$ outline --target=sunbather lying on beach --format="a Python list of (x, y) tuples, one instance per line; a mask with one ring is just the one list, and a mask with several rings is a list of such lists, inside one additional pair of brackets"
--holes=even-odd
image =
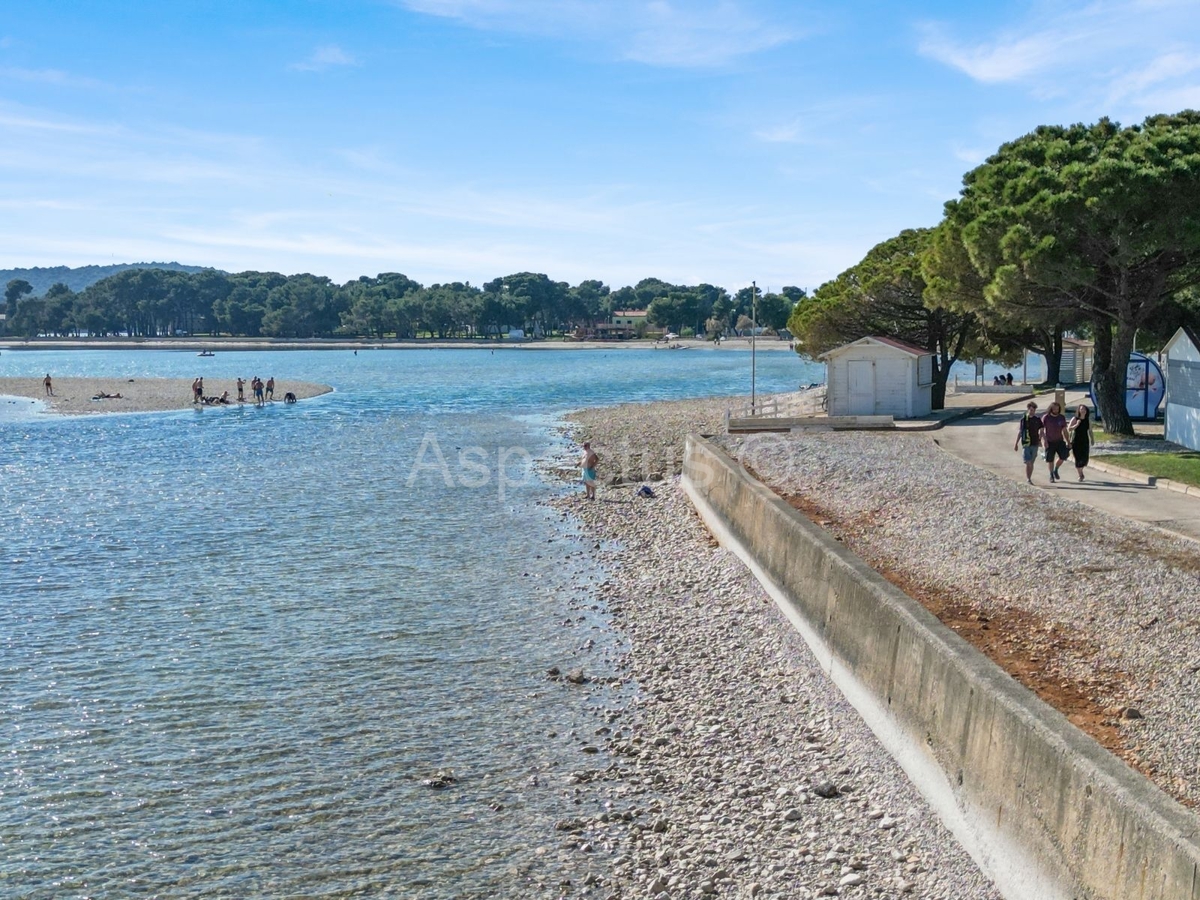
[(123, 399), (121, 393), (111, 394), (101, 391), (92, 397), (93, 402), (105, 399)]

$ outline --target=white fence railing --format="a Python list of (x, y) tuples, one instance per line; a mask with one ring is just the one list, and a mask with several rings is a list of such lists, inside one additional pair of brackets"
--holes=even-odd
[(753, 407), (749, 404), (739, 407), (729, 408), (726, 418), (744, 419), (751, 418), (797, 417), (819, 415), (826, 410), (826, 386), (822, 384), (803, 389), (791, 393), (765, 396), (757, 400)]

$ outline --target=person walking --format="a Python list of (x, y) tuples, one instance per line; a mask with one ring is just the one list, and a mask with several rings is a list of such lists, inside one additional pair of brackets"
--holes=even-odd
[(596, 496), (596, 480), (597, 476), (596, 469), (600, 457), (591, 447), (590, 442), (584, 442), (581, 460), (581, 474), (585, 492), (585, 498), (594, 500)]
[(1068, 422), (1062, 413), (1061, 406), (1056, 402), (1052, 402), (1046, 415), (1042, 417), (1043, 429), (1043, 445), (1045, 449), (1045, 459), (1048, 465), (1050, 481), (1054, 482), (1061, 479), (1058, 470), (1068, 457), (1069, 451), (1065, 438)]
[(52, 386), (52, 379), (50, 374), (47, 372), (43, 381), (45, 395), (52, 397), (54, 396)]
[(267, 381), (265, 385), (265, 398), (273, 401), (274, 397), (275, 381), (272, 375)]
[(1043, 426), (1042, 420), (1036, 415), (1037, 403), (1031, 400), (1027, 405), (1025, 415), (1021, 418), (1017, 439), (1014, 445), (1014, 451), (1022, 450), (1027, 482), (1032, 484), (1032, 476), (1034, 465), (1041, 442)]
[(1084, 471), (1090, 460), (1090, 449), (1094, 441), (1089, 406), (1081, 404), (1069, 424), (1067, 430), (1070, 440), (1071, 451), (1074, 459), (1079, 481), (1085, 481)]

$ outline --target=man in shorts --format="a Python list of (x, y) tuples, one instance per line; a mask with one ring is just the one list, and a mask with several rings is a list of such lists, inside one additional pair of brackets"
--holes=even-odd
[(588, 442), (584, 442), (581, 457), (581, 480), (584, 486), (586, 499), (592, 500), (596, 499), (596, 487), (597, 475), (596, 468), (600, 458)]
[(1039, 447), (1041, 446), (1043, 423), (1036, 413), (1038, 404), (1031, 400), (1027, 405), (1027, 411), (1021, 420), (1017, 440), (1014, 445), (1014, 451), (1021, 450), (1023, 453), (1027, 482), (1032, 484), (1032, 474)]
[(1042, 418), (1043, 430), (1043, 445), (1045, 449), (1045, 459), (1048, 465), (1051, 483), (1060, 480), (1058, 469), (1068, 457), (1069, 451), (1065, 438), (1065, 434), (1068, 423), (1057, 402), (1052, 402), (1046, 415)]

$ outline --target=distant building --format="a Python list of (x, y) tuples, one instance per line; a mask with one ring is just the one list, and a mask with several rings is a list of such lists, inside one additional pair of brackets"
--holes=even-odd
[(646, 325), (648, 312), (645, 310), (627, 310), (623, 311), (613, 311), (610, 324), (618, 326), (624, 325), (635, 329), (640, 325)]
[(1188, 325), (1178, 329), (1165, 346), (1166, 364), (1166, 399), (1164, 429), (1164, 436), (1166, 440), (1194, 450), (1200, 450), (1200, 338)]
[(627, 324), (599, 323), (594, 330), (594, 337), (598, 340), (627, 340), (635, 337), (635, 331), (633, 327)]
[(827, 403), (829, 416), (866, 415), (890, 415), (896, 418), (914, 418), (928, 415), (932, 408), (933, 356), (929, 351), (902, 341), (880, 336), (867, 336), (823, 354), (820, 358), (827, 363)]
[(1094, 353), (1094, 343), (1089, 341), (1063, 337), (1059, 381), (1063, 385), (1076, 384), (1087, 384), (1091, 382)]

